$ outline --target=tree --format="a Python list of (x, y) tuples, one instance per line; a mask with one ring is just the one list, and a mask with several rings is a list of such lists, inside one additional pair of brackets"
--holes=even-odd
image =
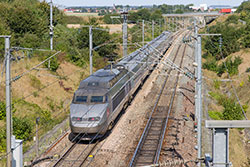
[(159, 11), (158, 9), (154, 11), (151, 15), (151, 20), (158, 20), (163, 19), (162, 13), (160, 9)]
[(178, 9), (174, 12), (177, 14), (183, 14), (184, 13), (183, 10), (179, 9)]
[(30, 133), (32, 132), (32, 125), (29, 119), (23, 118), (13, 117), (13, 132), (15, 133), (13, 133), (16, 137), (16, 138), (24, 140), (25, 139), (29, 137), (30, 137)]
[(240, 105), (235, 103), (232, 99), (227, 99), (229, 100), (225, 100), (223, 103), (224, 109), (223, 114), (223, 118), (226, 120), (241, 120), (243, 117)]
[[(106, 31), (97, 30), (93, 29), (93, 48), (100, 45), (105, 43), (106, 42), (111, 40), (111, 35)], [(84, 28), (81, 29), (77, 37), (78, 44), (78, 48), (81, 49), (90, 47), (89, 46), (89, 28), (84, 27)], [(101, 47), (96, 50), (100, 56), (103, 56), (108, 55), (113, 53), (116, 47), (117, 46), (107, 45), (106, 45)]]

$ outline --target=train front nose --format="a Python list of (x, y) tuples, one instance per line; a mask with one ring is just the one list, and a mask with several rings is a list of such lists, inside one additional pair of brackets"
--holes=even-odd
[(80, 133), (85, 134), (83, 133), (90, 134), (104, 134), (106, 130), (107, 129), (105, 125), (106, 123), (106, 116), (105, 116), (108, 104), (96, 104), (92, 105), (76, 104), (71, 104), (70, 109), (70, 125), (72, 133)]

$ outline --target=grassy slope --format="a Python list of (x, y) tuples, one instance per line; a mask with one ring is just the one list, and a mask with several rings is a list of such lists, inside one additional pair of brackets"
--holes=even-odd
[[(61, 58), (60, 66), (56, 72), (52, 73), (42, 66), (37, 69), (41, 70), (34, 70), (17, 81), (12, 83), (12, 101), (16, 110), (14, 114), (15, 116), (23, 118), (25, 117), (31, 120), (35, 130), (35, 120), (38, 115), (42, 112), (46, 110), (51, 114), (51, 118), (56, 120), (53, 124), (58, 123), (66, 118), (68, 114), (68, 109), (60, 113), (60, 112), (70, 104), (74, 91), (78, 88), (79, 82), (89, 74), (88, 67), (82, 68), (76, 66), (70, 63), (65, 61)], [(22, 60), (18, 62), (12, 62), (12, 77), (22, 73), (41, 62), (42, 61), (35, 57), (31, 59)], [(5, 84), (1, 83), (0, 95), (0, 100), (4, 101), (5, 93), (4, 85)], [(46, 133), (53, 125), (48, 128), (43, 128), (39, 135)], [(5, 127), (5, 121), (0, 121), (0, 128)], [(52, 85), (40, 91), (38, 90), (51, 84)], [(32, 144), (33, 140), (27, 144)], [(21, 98), (28, 96), (30, 96), (24, 99)], [(60, 80), (63, 84), (63, 86), (59, 82)], [(2, 80), (6, 79), (3, 76)], [(68, 87), (70, 90), (66, 91)]]
[[(232, 129), (230, 132), (230, 160), (233, 164), (234, 166), (241, 167), (247, 167), (250, 159), (250, 144), (246, 144), (248, 141), (244, 137), (243, 131), (241, 131), (237, 129)], [(250, 76), (250, 73), (245, 72), (248, 67), (250, 67), (250, 50), (248, 49), (244, 49), (240, 51), (229, 56), (233, 57), (238, 56), (239, 56), (243, 59), (243, 63), (239, 66), (239, 74), (232, 77), (234, 81), (233, 83), (236, 88), (237, 92), (238, 95), (242, 104), (246, 104), (250, 105), (250, 96), (249, 98), (250, 91), (249, 86), (250, 88), (250, 83), (248, 80), (248, 76)], [(230, 92), (231, 96), (234, 97), (233, 91), (231, 86), (229, 82), (223, 83), (220, 84), (220, 89), (216, 89), (214, 81), (210, 80), (206, 80), (207, 83), (209, 87), (210, 91), (222, 94), (225, 94), (226, 92)], [(204, 76), (208, 78), (219, 79), (226, 79), (228, 75), (224, 75), (220, 78), (213, 72), (207, 70), (203, 70), (204, 74)], [(223, 107), (217, 104), (218, 103), (214, 100), (211, 101), (213, 102), (209, 104), (209, 110), (214, 111), (218, 111), (222, 112), (223, 111)], [(250, 107), (246, 112), (248, 118), (250, 118)]]

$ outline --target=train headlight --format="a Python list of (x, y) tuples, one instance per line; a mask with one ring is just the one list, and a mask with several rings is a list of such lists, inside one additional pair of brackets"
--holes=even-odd
[(74, 121), (82, 121), (82, 118), (80, 117), (72, 117), (71, 120)]
[(88, 121), (99, 121), (100, 119), (100, 117), (89, 117)]

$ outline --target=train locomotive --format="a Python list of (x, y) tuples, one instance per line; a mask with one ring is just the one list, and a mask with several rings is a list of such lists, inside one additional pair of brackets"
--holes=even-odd
[(102, 137), (110, 127), (125, 105), (128, 104), (137, 89), (143, 82), (145, 78), (152, 70), (155, 65), (160, 59), (155, 57), (153, 58), (155, 53), (159, 56), (156, 49), (164, 54), (170, 46), (173, 37), (172, 33), (165, 31), (159, 36), (142, 47), (119, 61), (117, 64), (111, 65), (99, 70), (80, 82), (79, 88), (75, 92), (70, 108), (70, 127), (73, 135), (83, 134), (81, 139), (90, 139)]

